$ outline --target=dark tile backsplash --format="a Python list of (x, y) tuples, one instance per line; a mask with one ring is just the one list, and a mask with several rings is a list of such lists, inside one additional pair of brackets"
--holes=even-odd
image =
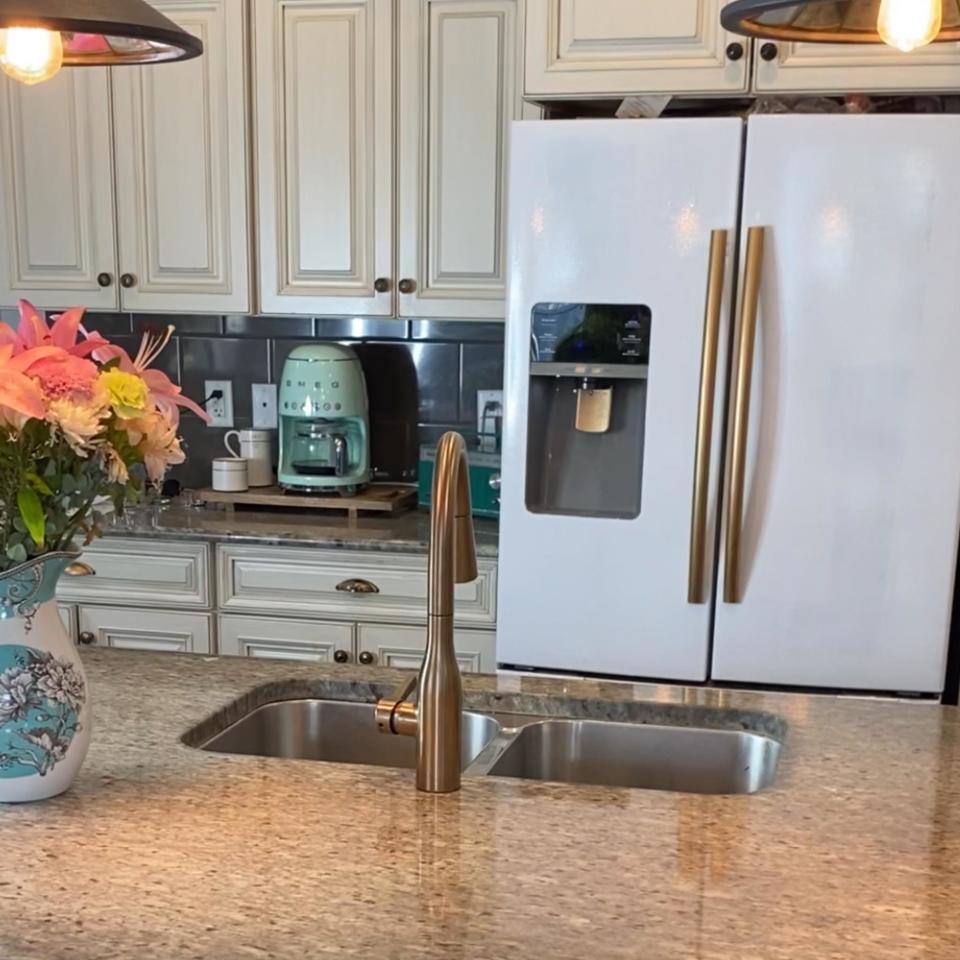
[[(410, 482), (415, 480), (420, 443), (433, 441), (448, 428), (472, 430), (476, 427), (476, 390), (503, 387), (503, 327), (499, 323), (365, 318), (115, 314), (89, 312), (84, 322), (134, 354), (144, 330), (161, 331), (168, 322), (177, 326), (176, 335), (155, 365), (181, 385), (187, 395), (200, 403), (205, 379), (230, 379), (233, 383), (235, 428), (252, 427), (251, 388), (253, 383), (278, 382), (285, 357), (297, 344), (327, 338), (351, 344), (358, 353), (367, 379), (371, 421), (371, 459), (378, 478)], [(180, 423), (189, 459), (171, 474), (187, 486), (196, 487), (209, 484), (209, 460), (222, 455), (224, 430), (207, 427), (187, 412)], [(2, 319), (15, 320), (4, 311)]]

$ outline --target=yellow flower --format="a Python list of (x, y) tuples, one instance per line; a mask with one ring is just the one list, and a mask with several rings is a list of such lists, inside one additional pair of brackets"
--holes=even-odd
[(148, 397), (148, 389), (145, 382), (137, 375), (125, 372), (117, 368), (113, 368), (100, 374), (99, 380), (109, 391), (110, 403), (117, 415), (124, 419), (136, 418), (144, 413), (147, 407)]

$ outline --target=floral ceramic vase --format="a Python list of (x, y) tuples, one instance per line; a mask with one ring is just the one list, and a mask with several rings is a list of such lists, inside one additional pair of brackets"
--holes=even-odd
[(61, 793), (70, 787), (86, 755), (90, 737), (90, 709), (85, 674), (76, 647), (63, 626), (54, 595), (58, 578), (78, 557), (72, 553), (52, 553), (24, 563), (0, 574), (0, 804), (42, 800)]

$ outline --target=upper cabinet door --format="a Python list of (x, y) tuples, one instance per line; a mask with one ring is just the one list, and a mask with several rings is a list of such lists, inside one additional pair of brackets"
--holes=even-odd
[(204, 42), (204, 56), (179, 64), (126, 68), (113, 70), (117, 172), (117, 210), (122, 307), (129, 310), (249, 311), (250, 305), (245, 9), (242, 0), (154, 0), (153, 5)]
[(505, 175), (510, 122), (521, 115), (523, 107), (520, 87), (519, 13), (517, 0), (422, 0), (401, 5), (399, 58), (400, 96), (399, 118), (400, 222), (399, 242), (400, 316), (425, 317), (500, 318), (504, 317)]
[(109, 75), (106, 68), (66, 69), (49, 81), (30, 88), (0, 75), (0, 304), (10, 306), (23, 297), (46, 309), (76, 305), (109, 310), (118, 307), (113, 211)]
[(960, 74), (960, 44), (951, 43), (933, 44), (919, 50), (905, 54), (881, 44), (858, 44), (771, 43), (758, 43), (757, 49), (765, 55), (755, 57), (755, 89), (759, 92), (841, 92), (853, 90), (860, 92), (906, 92), (922, 90), (955, 90)]
[[(722, 30), (719, 18), (722, 0), (542, 0), (527, 0), (525, 94), (532, 98), (614, 96), (645, 93), (738, 92), (747, 90), (748, 72), (747, 40)], [(739, 45), (730, 57), (727, 47), (732, 44)]]
[(393, 107), (393, 41), (391, 0), (256, 0), (254, 26), (256, 38), (255, 84), (257, 99), (261, 311), (269, 313), (392, 315)]

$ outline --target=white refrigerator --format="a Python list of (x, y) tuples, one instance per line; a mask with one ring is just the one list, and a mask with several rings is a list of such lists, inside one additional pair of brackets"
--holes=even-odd
[(527, 122), (515, 124), (511, 148), (508, 311), (497, 651), (504, 666), (649, 678), (934, 693), (943, 687), (960, 512), (960, 116), (821, 116), (710, 119)]

